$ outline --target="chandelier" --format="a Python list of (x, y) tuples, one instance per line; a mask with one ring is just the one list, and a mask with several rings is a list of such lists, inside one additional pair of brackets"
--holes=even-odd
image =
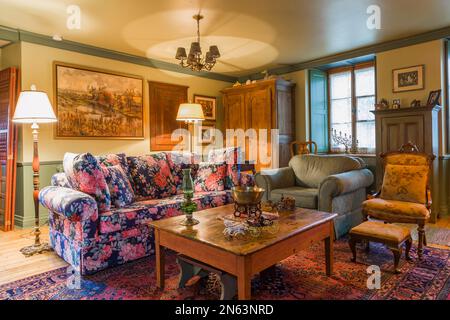
[(180, 60), (180, 65), (184, 68), (189, 68), (194, 71), (200, 71), (205, 70), (210, 71), (216, 63), (216, 59), (220, 57), (219, 48), (215, 45), (210, 46), (209, 50), (203, 58), (200, 43), (200, 33), (199, 28), (200, 20), (204, 18), (202, 15), (198, 14), (192, 17), (197, 21), (197, 42), (193, 42), (192, 41), (188, 57), (186, 54), (186, 49), (182, 47), (178, 47), (175, 59)]

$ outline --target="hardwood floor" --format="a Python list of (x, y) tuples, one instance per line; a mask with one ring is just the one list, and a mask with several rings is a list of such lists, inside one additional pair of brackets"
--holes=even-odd
[[(20, 249), (28, 245), (32, 245), (34, 241), (34, 236), (32, 233), (32, 229), (25, 229), (9, 232), (0, 231), (0, 285), (30, 276), (52, 270), (61, 267), (69, 265), (53, 252), (50, 252), (34, 256), (27, 258), (20, 253)], [(48, 227), (42, 227), (41, 240), (48, 240)]]
[[(9, 232), (0, 231), (0, 285), (58, 268), (69, 265), (53, 252), (46, 253), (27, 258), (22, 255), (19, 250), (25, 246), (33, 244), (34, 238), (31, 228)], [(440, 219), (433, 226), (437, 227), (450, 229), (450, 215)], [(42, 227), (41, 239), (48, 239), (48, 227)], [(437, 245), (431, 245), (437, 247), (446, 247)]]

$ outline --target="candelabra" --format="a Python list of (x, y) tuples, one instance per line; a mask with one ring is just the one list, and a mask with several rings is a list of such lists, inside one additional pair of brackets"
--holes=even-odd
[(355, 141), (355, 144), (353, 144), (353, 139), (352, 135), (348, 135), (345, 132), (343, 137), (341, 130), (338, 135), (336, 130), (335, 128), (332, 132), (332, 139), (336, 145), (343, 145), (345, 148), (345, 153), (349, 153), (349, 151), (356, 152), (357, 150), (358, 140)]

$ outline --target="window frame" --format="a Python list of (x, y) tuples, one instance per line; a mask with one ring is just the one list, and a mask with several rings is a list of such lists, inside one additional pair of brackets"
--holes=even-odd
[[(375, 103), (377, 100), (377, 83), (376, 62), (374, 59), (373, 61), (365, 62), (352, 65), (348, 66), (333, 68), (327, 70), (328, 84), (328, 130), (329, 148), (328, 153), (337, 153), (334, 151), (332, 151), (333, 141), (332, 137), (331, 114), (331, 75), (346, 72), (350, 72), (351, 76), (351, 119), (352, 141), (352, 147), (350, 153), (351, 155), (356, 144), (357, 136), (357, 117), (357, 98), (371, 97), (371, 95), (363, 96), (356, 96), (356, 80), (355, 71), (372, 67), (374, 68), (375, 84), (375, 93), (374, 91)], [(372, 155), (376, 154), (376, 148), (373, 152), (368, 152), (363, 155)], [(343, 152), (337, 152), (340, 153), (345, 153)]]

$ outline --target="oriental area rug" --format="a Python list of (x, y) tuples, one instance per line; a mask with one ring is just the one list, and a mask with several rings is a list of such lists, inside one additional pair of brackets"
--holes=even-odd
[[(418, 261), (414, 245), (411, 253), (412, 261), (408, 262), (402, 257), (400, 274), (393, 274), (393, 257), (391, 251), (379, 244), (372, 243), (370, 252), (366, 253), (362, 248), (358, 248), (357, 263), (350, 262), (351, 254), (346, 240), (335, 241), (335, 253), (334, 274), (330, 277), (325, 276), (324, 247), (319, 243), (277, 264), (273, 272), (263, 277), (258, 275), (252, 280), (252, 299), (265, 300), (378, 300), (450, 300), (450, 250), (426, 247), (423, 260)], [(118, 299), (135, 300), (149, 299), (158, 300), (195, 300), (218, 299), (220, 292), (220, 285), (214, 274), (204, 279), (192, 278), (186, 288), (177, 289), (179, 271), (175, 253), (168, 253), (166, 257), (166, 287), (164, 291), (157, 289), (156, 285), (154, 256), (143, 259), (85, 277), (79, 281), (76, 287), (68, 285), (71, 275), (67, 273), (67, 268), (61, 268), (0, 286), (0, 299), (57, 300), (97, 300), (101, 299), (114, 300)], [(379, 266), (381, 271), (380, 287), (370, 289), (367, 284), (371, 265)]]

